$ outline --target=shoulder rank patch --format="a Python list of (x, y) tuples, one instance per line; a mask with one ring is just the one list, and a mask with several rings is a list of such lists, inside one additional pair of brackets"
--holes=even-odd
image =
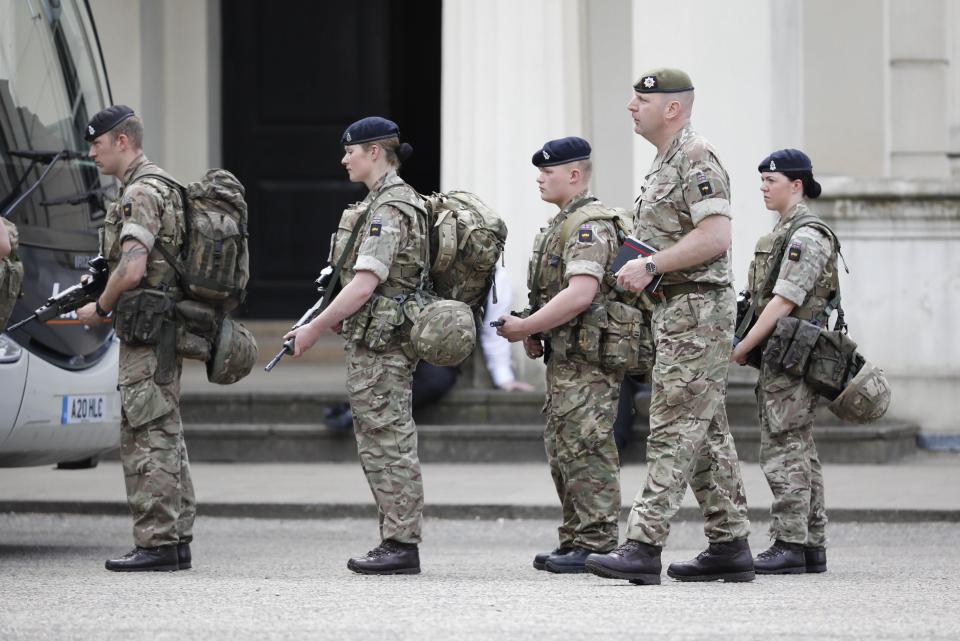
[(699, 191), (702, 196), (707, 196), (713, 194), (713, 190), (712, 186), (710, 182), (702, 171), (698, 171), (696, 176)]
[(592, 243), (594, 240), (594, 236), (592, 226), (588, 224), (583, 224), (580, 228), (578, 232), (578, 242), (585, 243)]
[(132, 214), (132, 203), (127, 203), (122, 205), (121, 210), (123, 218), (129, 218)]
[(790, 261), (799, 262), (801, 255), (802, 245), (800, 241), (792, 241), (788, 251), (788, 258)]

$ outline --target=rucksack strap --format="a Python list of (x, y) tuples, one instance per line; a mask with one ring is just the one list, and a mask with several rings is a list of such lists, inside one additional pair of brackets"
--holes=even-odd
[[(188, 249), (187, 245), (190, 233), (188, 212), (189, 204), (186, 188), (171, 177), (156, 173), (147, 173), (135, 177), (131, 184), (147, 178), (153, 178), (158, 180), (175, 190), (180, 194), (182, 202), (185, 232), (180, 251), (181, 256), (185, 255)], [(196, 284), (207, 287), (211, 285), (203, 279), (192, 279), (188, 278), (179, 259), (171, 254), (158, 239), (154, 246), (173, 269), (175, 274), (188, 284)], [(239, 290), (239, 294), (235, 291), (229, 293), (235, 297), (239, 295), (242, 303), (244, 294), (243, 290)], [(167, 287), (173, 286), (173, 281), (163, 283)], [(217, 284), (213, 283), (214, 289), (220, 289)]]
[[(543, 254), (546, 248), (547, 243), (552, 239), (553, 234), (545, 234), (537, 251), (537, 260), (533, 278), (528, 296), (528, 304), (532, 314), (537, 309), (536, 300), (539, 293), (539, 280), (543, 258)], [(561, 225), (560, 231), (562, 242), (564, 248), (574, 228), (571, 226), (569, 231), (564, 235), (568, 223), (577, 213), (580, 208), (599, 199), (592, 196), (588, 196), (577, 201), (573, 204), (566, 220)], [(578, 222), (577, 226), (590, 219), (589, 216), (585, 216), (583, 222)]]

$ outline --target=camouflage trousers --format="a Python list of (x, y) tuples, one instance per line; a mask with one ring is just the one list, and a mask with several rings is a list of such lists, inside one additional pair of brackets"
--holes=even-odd
[(760, 456), (761, 465), (774, 498), (771, 508), (770, 537), (787, 542), (822, 547), (826, 542), (825, 532), (827, 520), (825, 508), (822, 469), (813, 437), (813, 426), (818, 398), (817, 393), (801, 379), (782, 374), (772, 374), (764, 368), (758, 381), (756, 392), (761, 433)]
[(544, 436), (546, 451), (552, 478), (563, 509), (563, 521), (558, 531), (560, 547), (578, 546), (599, 552), (607, 552), (616, 547), (618, 540), (618, 519), (620, 507), (619, 462), (613, 431), (618, 405), (620, 377), (592, 365), (563, 361), (553, 358), (547, 366), (547, 399), (544, 409), (548, 417)]
[(671, 519), (679, 508), (688, 485), (692, 488), (705, 520), (704, 532), (711, 542), (722, 542), (748, 537), (749, 520), (738, 458), (727, 420), (725, 404), (726, 386), (735, 312), (735, 300), (732, 287), (678, 296), (657, 306), (653, 315), (653, 328), (656, 347), (656, 361), (653, 369), (650, 414), (650, 433), (647, 444), (648, 475), (645, 484), (636, 497), (628, 521), (627, 538), (658, 546), (664, 545), (669, 533)]
[(377, 506), (381, 539), (414, 544), (421, 541), (422, 513), (424, 500), (420, 465), (417, 453), (417, 432), (412, 416), (412, 377), (416, 362), (397, 347), (378, 354), (361, 344), (351, 342), (346, 345), (347, 377), (346, 386), (352, 411), (359, 456), (363, 469)]
[(153, 346), (131, 346), (121, 342), (120, 351), (119, 384), (122, 408), (121, 435), (121, 460), (124, 473), (128, 503), (134, 518), (133, 530), (135, 545), (142, 547), (152, 547), (190, 541), (196, 510), (196, 502), (180, 415), (180, 376), (182, 363), (178, 356), (172, 382), (161, 385), (154, 380), (158, 365), (157, 348)]

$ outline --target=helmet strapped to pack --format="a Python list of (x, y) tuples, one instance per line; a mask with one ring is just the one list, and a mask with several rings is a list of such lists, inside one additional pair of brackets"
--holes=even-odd
[(473, 312), (465, 302), (451, 300), (439, 300), (428, 305), (422, 309), (413, 324), (410, 337), (415, 353), (422, 359), (434, 365), (447, 367), (459, 365), (472, 353), (476, 345), (476, 322)]
[(839, 418), (856, 423), (867, 423), (880, 419), (887, 411), (891, 398), (891, 388), (882, 368), (870, 362), (865, 362), (839, 395), (828, 406), (829, 410)]
[(240, 380), (250, 373), (256, 362), (258, 351), (256, 340), (250, 332), (240, 323), (229, 318), (224, 318), (221, 323), (219, 331), (214, 341), (211, 355), (206, 365), (208, 381), (223, 385), (231, 384)]

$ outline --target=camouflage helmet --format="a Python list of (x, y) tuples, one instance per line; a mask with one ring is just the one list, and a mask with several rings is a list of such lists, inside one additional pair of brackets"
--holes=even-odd
[(857, 423), (866, 423), (874, 421), (882, 417), (887, 411), (891, 397), (891, 389), (882, 369), (870, 362), (866, 362), (838, 396), (829, 406), (829, 410), (838, 417), (844, 420)]
[(476, 325), (474, 317), (468, 305), (460, 301), (445, 299), (428, 304), (418, 315), (411, 330), (411, 341), (418, 356), (429, 363), (439, 366), (456, 366), (463, 362), (473, 351), (476, 345)]
[(256, 341), (251, 333), (240, 323), (225, 317), (214, 342), (211, 358), (206, 362), (208, 381), (223, 385), (231, 384), (240, 380), (250, 373), (257, 359), (258, 351)]

